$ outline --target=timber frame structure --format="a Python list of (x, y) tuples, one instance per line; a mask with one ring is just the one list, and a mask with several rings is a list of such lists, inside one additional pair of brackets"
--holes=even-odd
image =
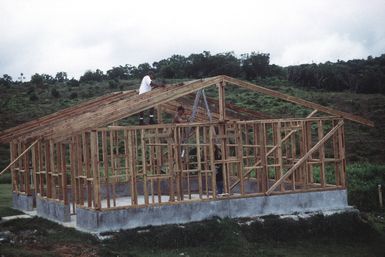
[[(30, 210), (36, 208), (39, 214), (50, 219), (66, 222), (74, 215), (82, 216), (86, 212), (96, 213), (165, 206), (177, 206), (185, 203), (208, 202), (255, 197), (267, 197), (292, 193), (346, 190), (344, 119), (372, 126), (372, 122), (355, 115), (339, 111), (227, 76), (222, 75), (154, 89), (150, 92), (140, 95), (134, 90), (109, 94), (4, 131), (0, 133), (0, 143), (9, 143), (11, 163), (8, 167), (12, 174), (12, 184), (15, 208)], [(305, 118), (272, 119), (268, 115), (236, 106), (225, 102), (225, 89), (229, 84), (274, 97), (315, 110)], [(218, 93), (218, 99), (208, 99), (213, 119), (209, 123), (205, 108), (199, 107), (195, 122), (183, 124), (162, 124), (162, 112), (175, 113), (177, 106), (182, 105), (191, 113), (193, 102), (192, 93), (214, 85)], [(158, 124), (141, 126), (120, 126), (117, 121), (154, 107), (158, 110)], [(137, 225), (160, 224), (171, 222), (150, 222), (127, 225), (120, 220), (120, 227), (133, 227)], [(81, 228), (96, 230), (86, 221), (77, 221)], [(218, 182), (217, 169), (220, 165), (223, 179)], [(217, 187), (223, 184), (223, 194), (217, 194)], [(104, 220), (99, 217), (95, 224), (101, 224)], [(220, 152), (219, 159), (216, 151)]]

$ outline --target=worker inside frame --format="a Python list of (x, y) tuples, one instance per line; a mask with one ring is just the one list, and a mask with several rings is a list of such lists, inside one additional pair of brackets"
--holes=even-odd
[[(155, 74), (153, 71), (149, 71), (146, 76), (143, 77), (139, 90), (139, 95), (145, 93), (150, 92), (153, 88), (164, 87), (164, 85), (162, 85), (158, 84), (153, 81), (155, 78)], [(149, 111), (149, 120), (148, 124), (156, 124), (155, 120), (154, 119), (154, 108), (150, 108)], [(144, 111), (142, 111), (139, 115), (139, 125), (144, 125)]]
[(173, 122), (176, 123), (184, 123), (188, 122), (188, 120), (186, 116), (185, 115), (185, 110), (183, 106), (179, 106), (177, 109), (176, 114), (175, 114)]

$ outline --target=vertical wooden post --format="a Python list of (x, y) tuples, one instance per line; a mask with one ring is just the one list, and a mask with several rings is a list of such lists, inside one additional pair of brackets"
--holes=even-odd
[(76, 166), (77, 168), (76, 161), (77, 150), (76, 147), (76, 141), (75, 136), (73, 136), (69, 145), (70, 165), (71, 186), (71, 201), (72, 205), (73, 213), (77, 213), (75, 212), (76, 206), (76, 196), (77, 192), (76, 179), (75, 180), (76, 174)]
[(205, 177), (205, 186), (206, 196), (209, 197), (209, 186), (208, 175), (209, 165), (208, 160), (209, 162), (208, 148), (207, 143), (208, 137), (207, 132), (208, 134), (208, 127), (204, 126), (203, 127), (203, 143), (205, 144), (203, 148), (204, 163)]
[(175, 147), (174, 156), (176, 168), (175, 169), (176, 175), (175, 173), (176, 179), (176, 186), (177, 200), (179, 201), (183, 200), (182, 191), (182, 184), (181, 186), (182, 180), (181, 173), (182, 167), (180, 153), (181, 155), (181, 151), (180, 140), (181, 140), (180, 133), (180, 127), (175, 127), (174, 138), (175, 145), (173, 146)]
[(209, 132), (209, 148), (210, 164), (211, 172), (212, 176), (211, 177), (212, 196), (215, 200), (216, 196), (216, 170), (215, 166), (214, 145), (214, 140), (213, 136), (215, 132), (214, 126), (212, 125), (210, 125)]
[[(337, 186), (341, 185), (341, 178), (340, 165), (341, 159), (339, 145), (339, 135), (338, 130), (335, 134), (334, 132), (333, 138), (332, 136), (333, 147), (335, 167), (335, 174), (336, 184)], [(335, 127), (336, 126), (338, 122), (337, 120), (333, 120), (333, 127)]]
[[(250, 141), (249, 130), (249, 125), (247, 124), (245, 124), (245, 132), (244, 130), (245, 136), (245, 143), (246, 145), (250, 145), (252, 143), (248, 142)], [(245, 153), (247, 158), (246, 159), (246, 166), (250, 166), (250, 147), (246, 147), (248, 148), (245, 148)], [(241, 131), (241, 141), (242, 139), (242, 129)]]
[[(253, 163), (257, 163), (258, 159), (260, 159), (262, 164), (262, 156), (261, 152), (259, 135), (260, 131), (260, 124), (253, 124), (253, 134), (254, 140), (253, 144), (255, 145), (254, 148), (254, 159)], [(255, 170), (255, 175), (257, 180), (258, 186), (258, 192), (262, 192), (262, 171), (258, 171), (260, 170), (257, 168)]]
[(47, 199), (52, 197), (52, 181), (51, 172), (50, 151), (51, 153), (50, 149), (51, 145), (49, 141), (46, 141), (45, 144), (45, 157), (46, 181), (47, 194), (46, 192)]
[(261, 179), (261, 189), (263, 193), (265, 193), (269, 187), (268, 180), (269, 180), (268, 171), (269, 171), (267, 165), (268, 164), (266, 154), (266, 132), (265, 123), (260, 123), (259, 126), (259, 131), (258, 139), (260, 147), (260, 154), (262, 170)]
[(147, 184), (147, 174), (146, 155), (146, 146), (144, 138), (144, 129), (142, 129), (141, 132), (141, 137), (142, 153), (142, 157), (143, 181), (143, 185), (144, 197), (145, 205), (148, 206), (149, 204), (149, 198)]
[(114, 131), (110, 131), (110, 150), (111, 166), (111, 170), (113, 178), (112, 181), (112, 191), (113, 205), (115, 208), (116, 204), (116, 192), (115, 188), (116, 178), (116, 170), (114, 150), (115, 149), (114, 144), (114, 137), (115, 133)]
[(226, 152), (227, 148), (226, 139), (226, 125), (227, 124), (223, 123), (219, 125), (219, 135), (221, 139), (221, 162), (223, 166), (223, 181), (224, 193), (229, 194), (228, 174), (228, 165), (226, 162), (227, 155), (228, 153)]
[[(322, 144), (319, 149), (320, 168), (320, 183), (322, 188), (326, 187), (325, 186), (325, 151), (324, 144)], [(322, 120), (318, 120), (318, 141), (320, 141), (323, 137), (324, 135), (323, 124)]]
[[(24, 161), (24, 171), (25, 187), (25, 191), (28, 196), (32, 195), (31, 192), (31, 176), (30, 161), (30, 156), (28, 151), (27, 153), (25, 153), (23, 157)], [(27, 148), (26, 144), (23, 144), (23, 153)]]
[(87, 187), (87, 204), (90, 209), (92, 206), (92, 186), (90, 178), (91, 179), (92, 179), (91, 174), (90, 145), (90, 133), (88, 132), (83, 132), (82, 136), (83, 138), (82, 143), (84, 144), (82, 145), (83, 151), (83, 157), (85, 168), (85, 180)]
[[(22, 171), (24, 168), (23, 162), (23, 158), (20, 157), (18, 161), (18, 167), (14, 170), (16, 170), (18, 175), (19, 192), (25, 192), (25, 183), (24, 174)], [(19, 142), (18, 141), (17, 148), (17, 157), (20, 156), (23, 151), (22, 146), (23, 145)]]
[(198, 126), (197, 125), (195, 130), (196, 134), (196, 145), (197, 163), (198, 180), (199, 194), (199, 198), (202, 199), (202, 191), (203, 193), (202, 186), (202, 178), (201, 161), (201, 155), (200, 138), (200, 127)]
[(46, 171), (44, 168), (44, 152), (43, 145), (40, 140), (37, 144), (38, 152), (38, 165), (39, 174), (38, 178), (39, 182), (38, 182), (40, 189), (39, 187), (39, 192), (41, 196), (46, 196), (46, 194), (44, 191), (45, 181), (44, 183), (44, 178)]
[(32, 149), (31, 148), (32, 156), (32, 172), (33, 182), (35, 194), (37, 194), (39, 190), (38, 180), (37, 177), (39, 172), (38, 170), (39, 152), (38, 145), (34, 145)]
[(61, 163), (62, 163), (61, 157), (62, 157), (61, 151), (62, 151), (61, 143), (56, 143), (56, 169), (55, 178), (57, 182), (57, 198), (58, 200), (62, 200), (63, 194), (62, 175), (62, 167)]
[[(156, 165), (156, 174), (161, 174), (161, 166), (163, 162), (162, 161), (162, 148), (160, 145), (161, 141), (159, 137), (159, 129), (157, 128), (155, 128), (155, 135), (156, 133), (155, 142), (156, 146), (155, 147)], [(161, 199), (162, 194), (161, 187), (161, 179), (159, 178), (157, 178), (157, 189), (158, 199), (158, 203), (161, 203), (162, 201), (162, 197)], [(153, 156), (154, 158), (154, 155)]]
[(84, 174), (83, 163), (82, 136), (77, 134), (76, 139), (76, 147), (77, 151), (76, 155), (77, 159), (76, 181), (76, 190), (75, 199), (76, 203), (82, 205), (80, 206), (84, 206), (84, 193), (83, 180), (79, 177)]
[[(283, 170), (282, 151), (282, 146), (281, 127), (281, 122), (278, 122), (276, 126), (276, 140), (277, 148), (276, 152), (277, 152), (276, 158), (277, 156), (278, 172), (278, 179), (282, 177), (283, 175)], [(285, 191), (285, 185), (283, 182), (280, 187), (281, 192)]]
[[(242, 132), (242, 128), (241, 130), (242, 125), (238, 124), (236, 124), (235, 126), (236, 132), (235, 130), (236, 135), (237, 149), (237, 157), (239, 162), (238, 163), (238, 177), (240, 181), (240, 191), (241, 195), (244, 195), (245, 193), (244, 187), (244, 183), (243, 166), (244, 168), (243, 159), (243, 149)], [(246, 129), (245, 133), (247, 134), (247, 125), (245, 125), (245, 129)]]
[(157, 105), (156, 107), (157, 115), (158, 124), (163, 124), (163, 120), (162, 111), (161, 105)]
[[(306, 124), (307, 142), (307, 151), (312, 148), (312, 131), (311, 122), (313, 121), (307, 121)], [(313, 173), (313, 166), (308, 161), (308, 166), (307, 164), (308, 169), (307, 173), (308, 178), (308, 182), (312, 184), (314, 182)], [(310, 161), (314, 158), (312, 156), (311, 154), (308, 160)]]
[(91, 168), (92, 172), (93, 190), (93, 198), (94, 208), (96, 209), (100, 209), (101, 207), (100, 185), (99, 172), (99, 157), (98, 140), (98, 136), (97, 131), (91, 131), (90, 134), (90, 138), (91, 158)]
[(55, 149), (55, 145), (53, 141), (54, 140), (50, 140), (50, 167), (51, 185), (52, 190), (51, 193), (52, 193), (51, 197), (52, 199), (56, 199), (57, 197), (56, 176), (55, 178), (56, 173), (55, 160), (54, 161), (55, 156), (54, 153)]
[(137, 183), (136, 176), (137, 178), (135, 162), (136, 163), (135, 159), (134, 148), (134, 143), (132, 142), (137, 142), (133, 140), (133, 131), (129, 129), (128, 134), (128, 148), (129, 162), (129, 166), (131, 189), (131, 203), (132, 205), (136, 205), (138, 204), (137, 197)]
[(218, 88), (219, 106), (219, 119), (220, 121), (224, 121), (226, 117), (225, 116), (225, 94), (224, 85), (223, 81), (219, 83)]
[[(15, 169), (15, 165), (13, 165), (9, 168), (11, 169), (12, 179), (12, 188), (13, 192), (17, 192), (19, 191), (18, 184), (17, 174)], [(10, 142), (10, 160), (12, 163), (15, 159), (17, 154), (17, 150), (16, 145), (14, 142)]]
[[(296, 143), (297, 145), (296, 138), (296, 133), (294, 133), (290, 136), (291, 152), (291, 159), (292, 157), (291, 165), (294, 165), (296, 161), (297, 157), (297, 148)], [(299, 177), (300, 178), (298, 170), (297, 170), (292, 173), (292, 190), (296, 191), (296, 181)], [(291, 123), (291, 127), (296, 126), (298, 125), (295, 123)]]
[[(307, 141), (307, 122), (305, 121), (303, 121), (301, 125), (302, 129), (301, 139), (300, 146), (300, 155), (301, 157), (305, 155), (308, 151), (307, 146), (308, 146)], [(306, 189), (308, 188), (308, 181), (309, 183), (308, 176), (308, 160), (306, 160), (299, 168), (301, 171), (301, 179), (303, 179), (303, 188)]]
[(125, 166), (124, 170), (126, 179), (126, 182), (128, 182), (130, 181), (129, 174), (129, 156), (128, 158), (129, 153), (128, 138), (128, 134), (127, 129), (124, 129), (124, 156)]
[(102, 150), (103, 168), (104, 172), (103, 172), (105, 184), (106, 192), (107, 208), (110, 208), (110, 193), (109, 174), (109, 170), (107, 154), (107, 131), (103, 130), (102, 133)]
[(66, 145), (64, 144), (60, 144), (61, 150), (61, 163), (62, 177), (61, 186), (62, 184), (63, 200), (65, 205), (68, 205), (69, 203), (68, 195), (67, 190), (67, 174), (66, 155)]
[(346, 186), (346, 167), (345, 148), (344, 127), (344, 125), (343, 125), (337, 130), (338, 136), (339, 155), (340, 160), (341, 160), (340, 179), (340, 185), (345, 188)]
[[(173, 202), (175, 201), (175, 197), (174, 192), (175, 192), (174, 185), (174, 177), (175, 179), (174, 172), (174, 162), (173, 155), (172, 142), (171, 138), (168, 138), (167, 141), (168, 157), (169, 175), (170, 176), (169, 181), (169, 189), (170, 201)], [(176, 150), (175, 152), (177, 152)]]

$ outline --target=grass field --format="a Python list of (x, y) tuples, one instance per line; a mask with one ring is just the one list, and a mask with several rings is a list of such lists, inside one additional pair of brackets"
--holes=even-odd
[[(296, 222), (292, 219), (281, 219), (275, 216), (267, 216), (263, 218), (265, 222), (249, 219), (214, 219), (181, 225), (169, 225), (158, 227), (150, 227), (103, 234), (107, 239), (101, 240), (94, 236), (70, 229), (40, 218), (20, 219), (0, 223), (0, 238), (2, 233), (9, 234), (8, 239), (0, 243), (0, 256), (139, 256), (147, 257), (158, 256), (188, 256), (192, 257), (215, 256), (241, 257), (260, 256), (320, 256), (346, 256), (353, 257), (370, 256), (383, 257), (385, 253), (385, 230), (384, 213), (371, 213), (361, 216), (354, 214), (344, 214), (328, 216), (316, 215), (309, 219), (300, 219)], [(11, 186), (7, 184), (0, 184), (0, 210), (1, 216), (5, 216), (18, 213), (10, 208), (11, 204)]]

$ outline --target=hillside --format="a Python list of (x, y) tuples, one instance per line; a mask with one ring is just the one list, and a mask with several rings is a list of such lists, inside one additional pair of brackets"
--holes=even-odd
[[(256, 82), (260, 85), (291, 95), (303, 98), (330, 107), (362, 116), (375, 122), (376, 127), (372, 128), (350, 122), (346, 122), (346, 154), (349, 162), (362, 162), (385, 163), (385, 148), (384, 150), (385, 136), (385, 96), (378, 94), (359, 94), (348, 92), (330, 92), (319, 90), (306, 90), (295, 86), (287, 81), (270, 78)], [(71, 86), (64, 83), (56, 83), (52, 85), (46, 85), (36, 86), (29, 83), (8, 87), (1, 86), (0, 95), (0, 131), (54, 112), (89, 99), (115, 91), (134, 89), (138, 88), (139, 80), (112, 80), (99, 82), (85, 83), (75, 86)], [(303, 117), (311, 111), (295, 105), (252, 92), (229, 86), (226, 90), (226, 101), (234, 103), (244, 107), (267, 113), (274, 117)], [(9, 161), (8, 145), (0, 145), (0, 168), (5, 167)], [(168, 79), (167, 83), (176, 82)]]

